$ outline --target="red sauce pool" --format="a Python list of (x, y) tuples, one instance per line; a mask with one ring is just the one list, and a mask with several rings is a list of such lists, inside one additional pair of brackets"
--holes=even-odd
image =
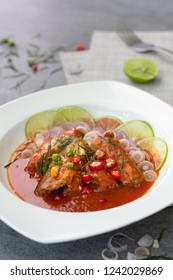
[[(71, 212), (80, 212), (95, 211), (102, 210), (119, 206), (128, 203), (137, 199), (144, 195), (151, 187), (153, 183), (143, 182), (140, 187), (130, 187), (126, 186), (120, 187), (115, 190), (110, 190), (112, 191), (102, 193), (96, 192), (92, 192), (86, 195), (71, 198), (69, 197), (63, 197), (58, 201), (53, 198), (55, 197), (44, 198), (38, 197), (33, 193), (36, 187), (37, 181), (34, 179), (30, 179), (28, 174), (24, 170), (28, 160), (19, 159), (9, 166), (7, 172), (10, 185), (16, 195), (23, 200), (29, 203), (39, 207), (50, 209), (58, 211)], [(12, 160), (16, 154), (14, 153)]]

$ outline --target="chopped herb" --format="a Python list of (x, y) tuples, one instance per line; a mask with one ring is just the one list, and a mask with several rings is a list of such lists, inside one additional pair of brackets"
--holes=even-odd
[(99, 137), (109, 144), (113, 145), (111, 146), (116, 146), (116, 144), (111, 141), (111, 140), (104, 137), (100, 135), (97, 137)]
[(28, 66), (31, 67), (35, 64), (39, 63), (38, 62), (37, 58), (33, 57), (30, 57), (27, 62), (28, 62)]
[(51, 75), (55, 74), (57, 72), (62, 70), (62, 67), (58, 67), (60, 68), (57, 68), (51, 71), (50, 74)]
[(164, 230), (163, 228), (158, 238), (158, 242), (160, 242), (163, 237), (163, 234), (166, 229), (165, 227)]
[(38, 162), (37, 172), (41, 175), (44, 175), (47, 171), (48, 170), (52, 160), (52, 156), (50, 156), (50, 151), (51, 145), (49, 145), (47, 151), (48, 152), (44, 155), (41, 155), (41, 161)]
[(62, 143), (58, 146), (66, 146), (72, 143), (73, 139), (73, 138), (70, 137), (66, 139), (56, 139), (55, 144), (54, 142), (54, 147), (57, 143), (58, 142)]
[(27, 76), (27, 74), (26, 73), (22, 73), (21, 71), (21, 73), (14, 75), (12, 75), (4, 76), (3, 79), (14, 78), (22, 77), (23, 76)]
[(48, 169), (48, 165), (43, 165), (42, 169), (42, 173), (45, 174), (46, 173)]
[(163, 259), (164, 260), (173, 260), (173, 258), (171, 257), (169, 257), (162, 255), (158, 256), (150, 256), (144, 259), (145, 260), (159, 260)]
[(70, 162), (67, 163), (68, 168), (73, 169), (74, 167), (74, 163)]
[(60, 158), (60, 155), (56, 153), (57, 154), (53, 154), (52, 156), (52, 160), (56, 162), (58, 162)]
[(9, 43), (9, 39), (7, 38), (3, 38), (2, 40), (1, 38), (1, 43), (4, 44), (8, 44)]
[(66, 154), (69, 158), (70, 157), (74, 155), (74, 151), (70, 148), (66, 149)]
[(14, 41), (9, 41), (8, 44), (9, 47), (14, 47), (16, 45)]
[(123, 169), (124, 165), (124, 150), (122, 150), (122, 156), (121, 169)]
[(90, 154), (88, 155), (95, 153), (94, 151), (90, 151), (86, 148), (82, 146), (78, 143), (78, 146), (87, 152), (87, 154)]
[(13, 86), (9, 89), (16, 89), (20, 88), (21, 85), (24, 84), (25, 81), (28, 80), (29, 76), (27, 75), (25, 78), (19, 81)]
[(81, 169), (82, 169), (90, 163), (96, 158), (92, 157), (88, 162), (81, 167)]
[(8, 167), (20, 158), (16, 157), (13, 161), (10, 162), (6, 165), (3, 167), (6, 168)]
[(45, 87), (47, 83), (45, 80), (42, 85), (38, 88), (35, 90), (36, 91), (34, 92), (39, 91), (45, 88)]

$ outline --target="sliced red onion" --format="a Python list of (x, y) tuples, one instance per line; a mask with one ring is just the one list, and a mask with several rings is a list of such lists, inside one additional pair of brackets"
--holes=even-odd
[(151, 160), (150, 156), (147, 152), (143, 150), (143, 153), (145, 154), (145, 158), (148, 162), (149, 161)]
[(72, 122), (65, 122), (61, 124), (61, 127), (65, 130), (70, 130), (74, 128), (74, 127)]
[(22, 159), (26, 159), (31, 157), (33, 153), (34, 152), (30, 149), (24, 149), (26, 150), (22, 151), (21, 156)]
[(120, 130), (116, 129), (118, 130), (115, 130), (116, 135), (116, 139), (120, 140), (121, 139), (125, 139), (126, 137), (124, 133)]
[(79, 127), (85, 129), (86, 133), (87, 132), (91, 131), (91, 128), (88, 123), (84, 122), (80, 121), (82, 122), (76, 122), (72, 124), (73, 126), (73, 128), (77, 128), (78, 130)]
[(145, 160), (143, 161), (142, 162), (138, 164), (139, 169), (144, 172), (148, 170), (154, 170), (154, 165), (150, 162)]
[(153, 238), (150, 234), (145, 234), (145, 235), (141, 237), (139, 241), (137, 242), (139, 246), (144, 247), (150, 247), (153, 243), (154, 239)]
[(39, 147), (43, 144), (45, 140), (44, 137), (39, 136), (35, 138), (34, 141), (37, 147)]
[(155, 171), (151, 170), (148, 170), (143, 173), (145, 181), (150, 182), (154, 182), (155, 181), (157, 177), (157, 173)]
[(104, 134), (103, 136), (106, 137), (112, 138), (116, 138), (116, 133), (112, 130), (107, 130)]
[(126, 139), (120, 139), (119, 141), (124, 150), (128, 150), (130, 145), (129, 141)]
[[(128, 245), (126, 244), (122, 245), (122, 246), (116, 246), (116, 247), (111, 244), (109, 244), (108, 248), (113, 251), (116, 251), (118, 253), (122, 253), (126, 251), (127, 251), (128, 247)], [(118, 243), (119, 242), (114, 242), (116, 243), (118, 244), (117, 245), (119, 244)]]
[(95, 127), (91, 129), (91, 131), (95, 130), (93, 131), (98, 131), (99, 134), (102, 135), (106, 132), (105, 131), (102, 127)]
[(127, 252), (127, 260), (137, 260), (137, 259), (136, 255), (130, 252)]
[(51, 128), (48, 133), (50, 134), (48, 135), (52, 138), (53, 138), (59, 135), (65, 131), (63, 127), (59, 126), (57, 126), (52, 128)]
[(32, 137), (34, 139), (39, 136), (41, 136), (45, 138), (46, 139), (48, 135), (48, 131), (46, 130), (37, 130), (33, 132)]
[(130, 139), (128, 139), (129, 143), (129, 147), (136, 147), (136, 142), (134, 140)]
[(137, 247), (135, 250), (135, 256), (138, 257), (136, 258), (141, 260), (147, 258), (150, 254), (150, 252), (148, 248), (144, 247)]
[(85, 142), (90, 145), (93, 139), (97, 138), (99, 135), (98, 131), (92, 130), (94, 131), (91, 131), (85, 134), (84, 139)]
[(137, 151), (141, 150), (137, 147), (129, 147), (128, 151), (129, 155), (131, 155), (136, 151)]
[[(135, 240), (130, 237), (122, 233), (118, 233), (116, 234), (111, 237), (110, 238), (108, 241), (107, 245), (109, 249), (117, 252), (120, 253), (127, 251), (128, 247), (128, 245), (126, 244), (121, 245), (118, 241), (115, 240), (117, 236), (118, 237), (123, 237), (129, 239), (134, 242), (134, 241)], [(114, 244), (117, 246), (112, 245)]]
[(32, 150), (30, 151), (35, 152), (37, 149), (37, 145), (36, 147), (35, 143), (30, 143), (27, 147), (27, 149)]
[(140, 163), (140, 162), (144, 161), (145, 157), (144, 153), (141, 151), (134, 151), (131, 156), (132, 160), (136, 163)]
[(104, 249), (102, 252), (102, 258), (105, 260), (117, 260), (118, 258), (119, 257), (117, 252), (115, 251), (110, 250), (108, 249)]
[(76, 64), (78, 65), (71, 66), (68, 70), (71, 75), (77, 75), (81, 74), (83, 70), (81, 66), (82, 65)]

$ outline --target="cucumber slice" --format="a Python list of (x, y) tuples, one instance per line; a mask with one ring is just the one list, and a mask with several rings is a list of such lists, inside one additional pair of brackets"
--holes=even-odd
[(141, 148), (150, 152), (153, 157), (154, 162), (156, 171), (157, 170), (160, 170), (161, 168), (164, 164), (166, 160), (168, 152), (168, 148), (167, 144), (163, 139), (155, 137), (149, 137), (151, 138), (146, 138), (138, 142), (137, 141), (137, 145)]
[(66, 106), (57, 110), (57, 111), (65, 120), (69, 122), (73, 122), (82, 121), (87, 123), (92, 127), (90, 128), (94, 127), (94, 120), (92, 116), (88, 111), (81, 107), (77, 106)]
[(119, 129), (124, 132), (127, 136), (128, 137), (136, 141), (137, 141), (141, 140), (145, 138), (152, 137), (154, 136), (154, 132), (153, 129), (150, 124), (144, 121), (140, 120), (130, 120), (132, 121), (128, 121), (119, 126), (118, 129)]
[(27, 139), (29, 139), (31, 138), (34, 131), (39, 130), (44, 130), (49, 129), (49, 128), (60, 124), (64, 122), (66, 120), (60, 114), (53, 110), (47, 110), (35, 114), (30, 117), (26, 124), (25, 128), (25, 132)]
[(113, 130), (117, 128), (121, 123), (122, 125), (122, 121), (119, 119), (113, 116), (103, 116), (105, 117), (96, 118), (95, 121), (95, 126), (98, 127), (102, 127), (105, 131), (108, 130)]

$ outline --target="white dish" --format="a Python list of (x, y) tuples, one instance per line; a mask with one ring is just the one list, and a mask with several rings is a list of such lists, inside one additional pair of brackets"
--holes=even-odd
[[(164, 208), (173, 202), (173, 190), (172, 186), (173, 174), (173, 128), (172, 124), (173, 116), (173, 109), (167, 104), (147, 93), (136, 88), (116, 82), (108, 81), (99, 81), (59, 87), (38, 92), (11, 102), (0, 107), (0, 152), (1, 156), (0, 165), (0, 218), (11, 227), (25, 236), (38, 242), (47, 243), (60, 242), (73, 240), (91, 236), (114, 230), (132, 223), (144, 218)], [(100, 116), (104, 114), (113, 114), (123, 120), (136, 119), (140, 119), (148, 121), (154, 129), (156, 136), (160, 136), (167, 142), (169, 151), (167, 160), (151, 190), (144, 196), (132, 202), (122, 206), (102, 211), (82, 213), (67, 213), (54, 211), (40, 208), (27, 203), (21, 200), (13, 194), (8, 182), (4, 166), (8, 161), (11, 154), (17, 146), (25, 139), (24, 128), (27, 119), (33, 114), (43, 110), (61, 107), (66, 105), (78, 105), (84, 107), (95, 116)]]

